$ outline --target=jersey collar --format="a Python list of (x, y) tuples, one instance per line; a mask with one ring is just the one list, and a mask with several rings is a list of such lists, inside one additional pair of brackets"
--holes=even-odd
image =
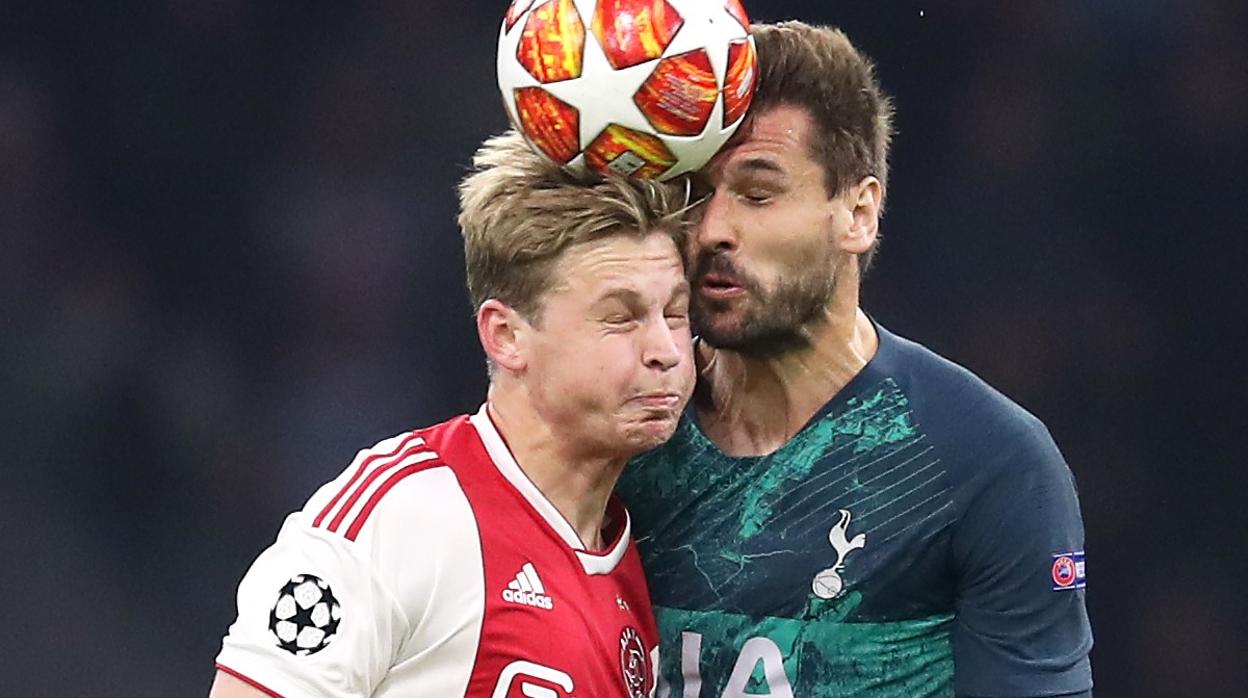
[(488, 414), (487, 404), (482, 405), (478, 412), (470, 417), (470, 421), (476, 430), (491, 460), (500, 473), (520, 494), (566, 545), (573, 550), (586, 573), (592, 575), (603, 575), (611, 573), (623, 558), (631, 538), (631, 520), (627, 511), (623, 506), (608, 506), (608, 516), (617, 515), (617, 511), (622, 511), (623, 523), (622, 530), (608, 550), (600, 554), (587, 550), (573, 527), (531, 481), (518, 464)]

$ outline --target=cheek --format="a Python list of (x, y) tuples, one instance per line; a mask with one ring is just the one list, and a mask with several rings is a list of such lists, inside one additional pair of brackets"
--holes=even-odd
[(584, 360), (602, 381), (614, 384), (625, 382), (638, 370), (639, 363), (636, 344), (630, 335), (613, 335), (605, 338), (589, 350)]
[(777, 221), (773, 226), (764, 229), (767, 234), (760, 236), (759, 244), (765, 252), (767, 258), (777, 260), (787, 267), (797, 264), (808, 264), (812, 261), (826, 257), (832, 247), (834, 239), (833, 225), (829, 217), (817, 214), (812, 210), (787, 210), (783, 216), (777, 216)]
[(827, 244), (832, 238), (832, 230), (834, 226), (834, 217), (823, 202), (804, 199), (800, 202), (794, 202), (785, 208), (779, 228), (780, 234), (775, 236), (776, 240), (785, 242), (790, 246), (803, 246), (815, 244)]
[(677, 343), (679, 350), (684, 358), (679, 369), (682, 379), (687, 385), (688, 390), (685, 392), (691, 392), (696, 378), (696, 366), (693, 353), (692, 329), (687, 326), (681, 330), (677, 336)]
[(555, 381), (582, 394), (592, 394), (610, 392), (630, 384), (638, 363), (632, 339), (624, 334), (588, 337), (578, 340), (574, 339), (551, 346), (542, 359), (547, 375), (553, 377)]

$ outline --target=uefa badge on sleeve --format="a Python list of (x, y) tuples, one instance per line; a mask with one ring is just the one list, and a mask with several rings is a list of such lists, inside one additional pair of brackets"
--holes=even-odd
[(1054, 591), (1073, 589), (1083, 589), (1086, 585), (1086, 567), (1084, 550), (1056, 554), (1052, 555), (1051, 577)]
[(318, 577), (308, 574), (293, 576), (280, 590), (270, 614), (269, 628), (280, 648), (298, 656), (314, 654), (326, 648), (335, 638), (341, 618), (341, 608), (328, 583)]

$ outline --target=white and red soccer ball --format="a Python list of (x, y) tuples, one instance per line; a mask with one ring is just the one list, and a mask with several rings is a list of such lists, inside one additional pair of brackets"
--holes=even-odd
[(609, 172), (662, 180), (699, 168), (707, 162), (741, 124), (752, 98), (757, 78), (757, 58), (747, 16), (739, 0), (514, 0), (504, 18), (498, 45), (498, 81), (510, 120), (535, 149), (574, 172)]

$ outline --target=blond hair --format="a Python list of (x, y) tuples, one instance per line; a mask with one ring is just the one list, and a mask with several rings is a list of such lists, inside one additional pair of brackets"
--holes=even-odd
[(683, 186), (614, 176), (586, 181), (572, 176), (533, 150), (517, 132), (510, 131), (487, 140), (474, 155), (473, 170), (459, 184), (460, 213), (458, 219), (463, 237), (468, 291), (474, 310), (488, 299), (498, 299), (532, 321), (539, 320), (542, 295), (555, 284), (551, 270), (564, 251), (575, 245), (615, 235), (643, 236), (657, 230), (671, 234), (679, 246), (684, 232), (683, 215), (687, 198)]
[[(893, 105), (876, 78), (874, 64), (856, 50), (842, 30), (827, 26), (813, 26), (796, 20), (773, 24), (754, 24), (753, 32), (758, 52), (760, 75), (751, 110), (758, 115), (778, 106), (797, 106), (809, 111), (815, 126), (810, 153), (823, 166), (826, 186), (830, 194), (838, 194), (867, 176), (875, 176), (887, 192), (889, 149), (893, 132)], [(869, 266), (875, 251), (874, 245), (860, 260), (863, 270)]]

